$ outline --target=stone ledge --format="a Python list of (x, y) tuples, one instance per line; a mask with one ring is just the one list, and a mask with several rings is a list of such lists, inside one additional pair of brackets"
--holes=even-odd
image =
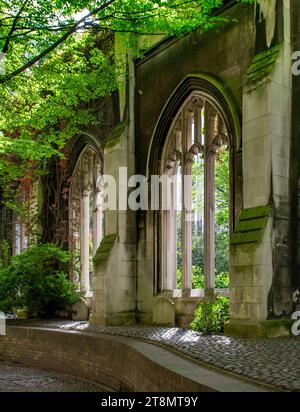
[(180, 356), (163, 348), (129, 338), (100, 334), (69, 331), (42, 329), (31, 327), (15, 327), (9, 326), (6, 336), (0, 338), (0, 357), (6, 361), (17, 362), (27, 365), (65, 373), (99, 383), (117, 391), (154, 392), (266, 392), (264, 388), (256, 384), (219, 371), (213, 368), (205, 367)]
[(114, 234), (110, 235), (107, 235), (102, 241), (98, 249), (94, 258), (93, 259), (95, 263), (97, 262), (104, 261), (108, 260), (113, 247), (115, 243), (118, 238), (118, 234)]
[(246, 244), (258, 244), (262, 241), (265, 230), (272, 213), (272, 209), (271, 206), (260, 206), (262, 207), (257, 207), (243, 210), (236, 226), (234, 234), (230, 240), (230, 244), (232, 247), (241, 245)]
[(121, 123), (114, 129), (109, 137), (107, 142), (105, 146), (105, 150), (111, 149), (120, 144), (121, 138), (124, 133), (126, 129), (126, 123), (124, 122), (122, 123)]
[(256, 55), (255, 55), (247, 72), (245, 84), (248, 85), (255, 84), (260, 82), (264, 79), (271, 75), (275, 68), (275, 65), (279, 57), (282, 47), (282, 43), (279, 43), (271, 48), (264, 51)]
[(103, 314), (99, 315), (94, 311), (91, 315), (89, 319), (91, 327), (92, 326), (131, 326), (136, 324), (136, 313), (134, 312), (126, 312), (114, 314)]

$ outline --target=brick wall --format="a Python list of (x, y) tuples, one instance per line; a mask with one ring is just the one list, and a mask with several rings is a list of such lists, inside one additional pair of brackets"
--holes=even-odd
[(167, 391), (172, 392), (192, 392), (211, 391), (211, 389), (164, 367), (152, 360), (145, 356), (121, 338), (84, 333), (17, 327), (7, 327), (7, 336), (0, 336), (0, 360), (11, 361), (55, 371), (94, 381), (118, 391), (151, 392)]

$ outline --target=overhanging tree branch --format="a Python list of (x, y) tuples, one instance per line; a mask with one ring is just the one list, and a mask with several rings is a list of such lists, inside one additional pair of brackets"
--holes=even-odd
[(17, 24), (20, 17), (29, 0), (24, 0), (24, 1), (18, 12), (15, 17), (5, 43), (2, 49), (2, 51), (3, 53), (7, 53), (9, 46), (10, 41), (16, 29)]
[[(116, 0), (107, 0), (106, 2), (76, 22), (73, 27), (69, 30), (49, 47), (29, 61), (21, 67), (11, 73), (0, 78), (0, 84), (3, 84), (26, 70), (42, 59), (44, 57), (53, 51), (72, 35), (79, 29), (81, 24), (83, 23), (89, 18), (93, 16), (103, 10), (109, 7)], [(25, 0), (26, 4), (29, 0)]]

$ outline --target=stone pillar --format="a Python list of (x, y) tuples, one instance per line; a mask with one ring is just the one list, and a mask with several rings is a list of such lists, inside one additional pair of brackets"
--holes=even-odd
[[(231, 320), (225, 329), (228, 334), (248, 336), (276, 336), (289, 334), (289, 316), (291, 309), (291, 274), (289, 250), (290, 200), (290, 160), (291, 116), (291, 78), (290, 15), (289, 1), (285, 1), (283, 10), (279, 10), (284, 15), (284, 41), (274, 45), (255, 56), (247, 74), (247, 79), (243, 93), (243, 175), (244, 209), (235, 230), (231, 243), (230, 298), (230, 310)], [(273, 21), (272, 16), (264, 16), (269, 22)], [(270, 8), (269, 13), (275, 13), (275, 9)]]
[(104, 231), (103, 208), (103, 203), (102, 194), (101, 190), (97, 189), (95, 194), (94, 195), (94, 205), (95, 209), (93, 213), (93, 255), (94, 257), (99, 247), (104, 235)]
[[(120, 91), (120, 108), (123, 113), (122, 123), (117, 126), (109, 138), (104, 151), (104, 175), (112, 176), (116, 183), (116, 188), (119, 192), (116, 204), (116, 210), (105, 210), (105, 235), (94, 259), (94, 267), (92, 315), (89, 322), (94, 325), (128, 325), (136, 323), (136, 307), (137, 303), (136, 292), (137, 253), (136, 212), (128, 210), (128, 179), (135, 174), (134, 135), (134, 105), (135, 81), (133, 57), (129, 50), (122, 58), (129, 68), (129, 101), (125, 102), (126, 94), (122, 88), (126, 88), (126, 81)], [(116, 44), (116, 50), (126, 50), (126, 43), (120, 48)]]
[[(191, 217), (192, 209), (192, 161), (186, 156), (184, 167), (182, 167), (182, 198), (184, 203), (182, 206), (183, 211), (182, 228), (182, 245), (183, 265), (182, 282), (183, 290), (187, 291), (192, 289), (192, 221)], [(184, 114), (183, 125), (184, 123), (182, 141), (184, 146), (182, 152), (187, 153), (192, 144), (192, 131), (193, 111), (187, 110)]]
[(80, 224), (81, 228), (80, 233), (80, 243), (81, 265), (81, 291), (85, 293), (85, 294), (89, 293), (90, 289), (89, 278), (89, 194), (85, 190), (81, 199), (80, 208)]
[(215, 289), (215, 162), (214, 155), (210, 155), (207, 161), (205, 169), (205, 206), (205, 215), (204, 219), (205, 223), (205, 277), (206, 290), (210, 291)]

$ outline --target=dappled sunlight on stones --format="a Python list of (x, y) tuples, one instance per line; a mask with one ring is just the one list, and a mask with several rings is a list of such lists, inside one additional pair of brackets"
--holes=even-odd
[(176, 334), (178, 330), (177, 328), (172, 328), (170, 329), (164, 333), (163, 332), (162, 339), (164, 340), (168, 340), (173, 338)]
[[(207, 336), (189, 329), (158, 327), (131, 326), (127, 327), (90, 327), (87, 322), (61, 321), (24, 321), (21, 325), (68, 330), (83, 332), (101, 333), (118, 336), (123, 336), (138, 339), (146, 342), (159, 344), (174, 350), (197, 361), (267, 384), (286, 390), (300, 391), (300, 342), (298, 338), (286, 338), (251, 340), (229, 337), (221, 335)], [(12, 324), (19, 324), (13, 320)]]
[(191, 343), (198, 342), (200, 339), (199, 333), (197, 333), (193, 331), (187, 330), (184, 335), (180, 338), (180, 341), (183, 342)]

